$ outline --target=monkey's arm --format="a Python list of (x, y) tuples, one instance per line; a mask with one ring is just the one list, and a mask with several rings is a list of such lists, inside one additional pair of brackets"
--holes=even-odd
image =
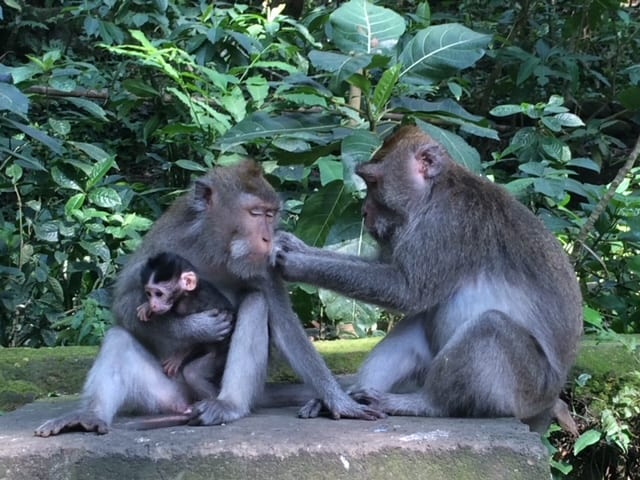
[(278, 238), (276, 264), (286, 280), (307, 283), (331, 290), (365, 302), (376, 304), (392, 310), (407, 312), (409, 306), (417, 303), (413, 296), (416, 288), (410, 288), (407, 277), (399, 268), (391, 264), (338, 253), (307, 246), (293, 235), (280, 232)]
[[(307, 384), (312, 386), (327, 408), (333, 418), (351, 418), (371, 420), (384, 417), (382, 413), (368, 406), (359, 404), (344, 392), (316, 350), (309, 341), (305, 334), (299, 319), (292, 310), (286, 286), (275, 273), (263, 288), (269, 307), (269, 329), (272, 340), (296, 372)], [(317, 410), (312, 413), (303, 409), (300, 416), (308, 417), (317, 415)]]
[(212, 309), (205, 311), (191, 314), (177, 318), (172, 315), (165, 315), (162, 317), (169, 317), (160, 322), (166, 335), (179, 341), (191, 344), (198, 343), (213, 343), (222, 341), (229, 336), (232, 330), (233, 321), (233, 315), (227, 310)]
[(268, 307), (262, 292), (257, 291), (246, 294), (238, 309), (236, 324), (234, 332), (232, 336), (219, 394), (216, 398), (210, 398), (197, 403), (193, 407), (190, 425), (214, 425), (229, 422), (247, 415), (254, 404), (257, 397), (264, 386), (267, 369), (269, 342), (267, 325)]

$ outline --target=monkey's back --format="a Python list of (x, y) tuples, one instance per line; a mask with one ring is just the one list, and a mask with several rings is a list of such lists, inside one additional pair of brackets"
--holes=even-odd
[[(474, 316), (486, 309), (510, 310), (516, 320), (531, 331), (535, 337), (544, 340), (543, 348), (548, 351), (552, 362), (563, 376), (575, 359), (578, 343), (582, 330), (582, 299), (575, 273), (566, 254), (558, 241), (536, 216), (509, 193), (506, 189), (472, 173), (462, 167), (452, 164), (440, 184), (435, 184), (428, 200), (422, 207), (415, 231), (425, 232), (420, 245), (410, 236), (403, 237), (394, 249), (395, 255), (401, 257), (400, 264), (414, 263), (415, 256), (429, 258), (424, 272), (416, 272), (418, 284), (435, 280), (441, 283), (437, 288), (436, 298), (458, 299), (447, 307), (457, 309), (454, 317)], [(443, 326), (442, 339), (447, 338), (453, 326)], [(435, 256), (433, 252), (450, 252)]]

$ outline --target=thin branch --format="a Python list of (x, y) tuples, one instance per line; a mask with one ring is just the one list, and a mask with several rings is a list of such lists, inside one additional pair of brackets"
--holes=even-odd
[[(640, 134), (635, 145), (624, 165), (622, 166), (604, 194), (587, 220), (580, 230), (574, 243), (574, 247), (572, 255), (574, 263), (582, 249), (586, 247), (586, 242), (589, 235), (594, 228), (596, 222), (605, 210), (611, 199), (615, 194), (616, 190), (633, 167), (640, 153)], [(575, 248), (578, 246), (583, 248)]]
[(32, 93), (50, 96), (69, 97), (78, 97), (93, 98), (107, 100), (109, 97), (109, 93), (107, 89), (98, 90), (90, 89), (78, 89), (70, 91), (64, 91), (44, 86), (31, 86), (26, 89), (26, 93)]

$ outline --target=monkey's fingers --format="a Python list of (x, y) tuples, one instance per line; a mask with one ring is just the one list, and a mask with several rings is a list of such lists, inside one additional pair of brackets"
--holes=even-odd
[(360, 404), (367, 406), (377, 411), (382, 412), (384, 411), (384, 407), (382, 404), (382, 393), (374, 389), (361, 389), (359, 390), (355, 390), (350, 393), (351, 398)]
[(94, 432), (100, 435), (108, 433), (108, 427), (105, 422), (92, 415), (86, 416), (74, 413), (70, 415), (47, 421), (35, 430), (34, 435), (42, 437), (47, 437), (57, 435), (61, 433), (73, 431)]
[(196, 426), (218, 425), (235, 420), (243, 416), (239, 409), (230, 402), (214, 399), (199, 401), (192, 407), (192, 411), (190, 416), (189, 425)]
[(323, 410), (324, 404), (321, 399), (312, 399), (305, 404), (298, 412), (298, 417), (306, 419), (310, 418), (314, 418), (318, 417), (321, 411)]
[(334, 409), (330, 410), (331, 418), (336, 419), (344, 418), (364, 420), (372, 421), (388, 417), (384, 412), (370, 405), (356, 404), (352, 407), (349, 407), (338, 410)]
[(145, 322), (149, 320), (149, 317), (147, 311), (146, 304), (141, 304), (143, 305), (138, 306), (136, 310), (137, 312), (137, 316), (139, 320)]

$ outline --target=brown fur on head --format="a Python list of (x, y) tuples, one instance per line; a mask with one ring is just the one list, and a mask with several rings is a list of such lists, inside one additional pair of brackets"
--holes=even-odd
[(273, 188), (264, 177), (261, 166), (253, 160), (244, 160), (234, 165), (215, 168), (204, 177), (196, 181), (192, 194), (191, 209), (199, 220), (203, 233), (212, 241), (208, 243), (219, 250), (215, 257), (224, 260), (229, 271), (241, 278), (261, 277), (266, 271), (271, 252), (274, 229), (277, 224), (280, 205), (279, 197)]
[(416, 210), (417, 204), (423, 204), (428, 198), (439, 176), (454, 163), (442, 146), (416, 126), (403, 126), (387, 139), (371, 160), (358, 166), (355, 172), (365, 180), (367, 187), (367, 194), (363, 207), (363, 214), (366, 227), (375, 238), (382, 241), (390, 240), (397, 228), (403, 224)]

